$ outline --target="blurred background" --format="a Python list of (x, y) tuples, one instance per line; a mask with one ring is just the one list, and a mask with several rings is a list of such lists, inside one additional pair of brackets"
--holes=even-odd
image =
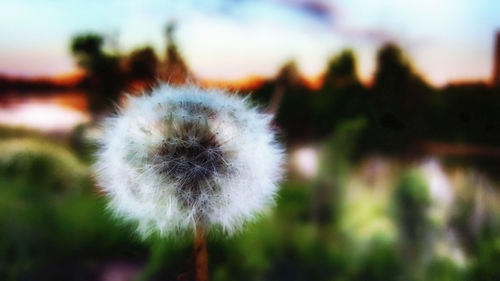
[(90, 167), (100, 130), (96, 124), (122, 102), (124, 92), (137, 96), (164, 81), (179, 85), (189, 82), (238, 91), (264, 110), (276, 113), (275, 124), (287, 149), (287, 177), (281, 186), (276, 207), (235, 237), (208, 239), (210, 280), (500, 280), (500, 117), (500, 2), (495, 0), (355, 0), (307, 1), (303, 0), (113, 1), (6, 0), (0, 2), (0, 251), (0, 280), (185, 280), (191, 266), (192, 238), (139, 240), (133, 226), (114, 219), (105, 208), (105, 200), (95, 185)]

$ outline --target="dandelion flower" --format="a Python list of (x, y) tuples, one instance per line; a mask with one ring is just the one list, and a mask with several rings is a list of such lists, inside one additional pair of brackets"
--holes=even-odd
[(242, 225), (273, 203), (278, 183), (282, 176), (283, 149), (276, 141), (276, 135), (270, 125), (272, 116), (260, 112), (249, 104), (246, 99), (218, 90), (207, 90), (194, 86), (174, 87), (162, 84), (148, 95), (128, 98), (127, 106), (120, 108), (118, 113), (104, 122), (104, 133), (100, 140), (100, 145), (95, 166), (99, 185), (110, 199), (109, 207), (118, 215), (138, 223), (138, 230), (144, 237), (154, 232), (166, 235), (182, 230), (219, 228), (229, 235), (241, 229)]

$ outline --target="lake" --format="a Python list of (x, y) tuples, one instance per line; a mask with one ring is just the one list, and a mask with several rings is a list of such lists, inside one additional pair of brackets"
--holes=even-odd
[(90, 121), (90, 115), (87, 110), (87, 101), (86, 94), (81, 91), (72, 90), (70, 91), (44, 92), (12, 92), (0, 93), (0, 125), (35, 129), (47, 132), (53, 132), (64, 133), (69, 131), (79, 124)]

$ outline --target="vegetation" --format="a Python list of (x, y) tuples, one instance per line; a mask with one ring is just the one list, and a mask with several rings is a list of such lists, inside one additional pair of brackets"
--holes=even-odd
[[(319, 167), (315, 176), (307, 177), (291, 169), (287, 180), (282, 183), (277, 206), (246, 231), (226, 241), (212, 236), (208, 245), (211, 280), (499, 280), (500, 236), (498, 178), (500, 166), (493, 153), (500, 140), (500, 88), (478, 83), (433, 88), (415, 69), (403, 51), (393, 44), (386, 44), (378, 53), (376, 74), (371, 85), (362, 85), (357, 74), (355, 54), (348, 49), (331, 58), (325, 71), (322, 85), (317, 90), (306, 86), (295, 63), (287, 62), (275, 77), (266, 81), (252, 92), (251, 99), (276, 115), (276, 121), (291, 156), (297, 147), (314, 146), (319, 156)], [(0, 280), (98, 280), (114, 270), (134, 275), (137, 280), (181, 280), (190, 267), (191, 241), (162, 240), (153, 238), (143, 244), (133, 233), (133, 225), (124, 225), (110, 215), (93, 181), (91, 167), (95, 145), (87, 136), (86, 131), (94, 129), (91, 124), (77, 127), (66, 140), (23, 129), (0, 128)], [(91, 111), (97, 115), (112, 110), (112, 105), (120, 100), (122, 91), (137, 87), (143, 89), (156, 83), (156, 78), (180, 84), (190, 80), (192, 75), (173, 39), (174, 25), (166, 29), (168, 42), (165, 58), (160, 60), (151, 47), (144, 46), (125, 55), (109, 49), (103, 36), (91, 33), (78, 35), (73, 39), (70, 48), (76, 63), (86, 72), (81, 86), (87, 92)], [(428, 141), (473, 146), (471, 153), (463, 149), (449, 157), (439, 157), (440, 172), (449, 190), (437, 191), (432, 185), (433, 177), (423, 173), (422, 157), (437, 156), (423, 145)], [(448, 205), (439, 202), (442, 192), (453, 194)], [(440, 220), (433, 219), (437, 211)]]

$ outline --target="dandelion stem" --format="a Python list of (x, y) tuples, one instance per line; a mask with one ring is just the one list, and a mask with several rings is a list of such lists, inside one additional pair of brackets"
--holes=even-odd
[(194, 280), (197, 281), (208, 281), (208, 258), (206, 244), (206, 240), (203, 227), (197, 225), (194, 234)]

